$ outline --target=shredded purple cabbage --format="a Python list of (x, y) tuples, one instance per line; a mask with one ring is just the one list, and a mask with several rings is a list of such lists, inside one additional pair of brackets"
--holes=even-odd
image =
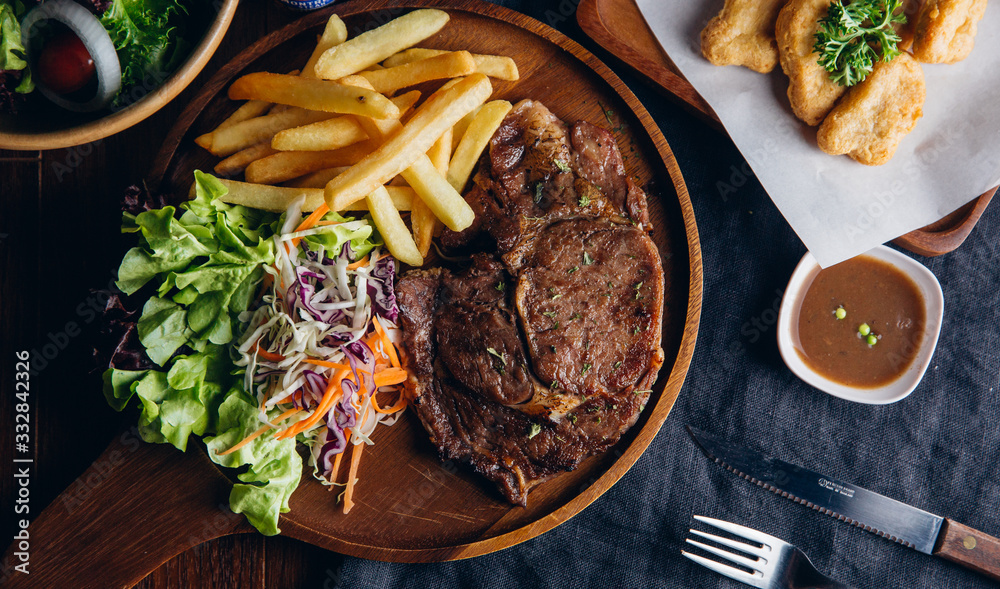
[(398, 314), (398, 306), (394, 292), (395, 260), (392, 256), (384, 256), (376, 261), (367, 282), (367, 292), (372, 301), (372, 307), (377, 314), (396, 324)]
[(344, 379), (341, 384), (342, 392), (341, 400), (333, 406), (327, 415), (326, 428), (326, 441), (320, 451), (317, 461), (321, 466), (325, 477), (329, 478), (336, 455), (344, 451), (347, 444), (344, 430), (355, 426), (357, 422), (357, 416), (354, 408), (349, 401), (359, 390), (357, 383), (349, 379)]
[(306, 381), (305, 385), (297, 392), (294, 404), (296, 408), (303, 409), (308, 409), (314, 406), (318, 406), (325, 392), (326, 386), (326, 382), (324, 378), (313, 370), (304, 370), (303, 373), (305, 377)]

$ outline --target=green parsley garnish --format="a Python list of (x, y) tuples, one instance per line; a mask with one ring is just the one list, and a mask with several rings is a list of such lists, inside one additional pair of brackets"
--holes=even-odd
[(902, 12), (894, 14), (901, 6), (901, 0), (854, 0), (848, 4), (843, 0), (836, 0), (829, 7), (826, 15), (818, 21), (814, 50), (820, 56), (817, 62), (829, 72), (830, 79), (842, 86), (852, 86), (864, 80), (872, 71), (875, 61), (889, 62), (901, 53), (897, 45), (901, 40), (892, 24), (906, 22), (906, 17)]
[(578, 203), (580, 207), (588, 207), (591, 201), (591, 200), (588, 194), (582, 194), (579, 199)]
[(505, 357), (505, 353), (498, 353), (494, 348), (490, 347), (486, 351), (490, 354), (501, 360), (504, 366), (508, 365)]
[(538, 182), (535, 186), (535, 194), (534, 192), (533, 202), (536, 204), (540, 203), (542, 198), (543, 186), (542, 182)]
[(574, 266), (567, 271), (570, 275), (571, 274), (579, 270), (579, 268), (578, 266)]
[(502, 292), (504, 291), (505, 287), (504, 283), (501, 281), (500, 283), (499, 281), (495, 288), (497, 291)]
[(591, 369), (592, 365), (588, 363), (584, 363), (582, 369), (581, 376), (585, 375), (590, 369)]
[(598, 103), (607, 120), (609, 125), (614, 126), (614, 124), (611, 118), (611, 115), (614, 114), (614, 111), (606, 108), (599, 100)]
[(567, 172), (571, 171), (571, 168), (565, 163), (559, 160), (553, 160), (557, 168), (562, 172)]
[(583, 261), (584, 265), (589, 265), (593, 264), (594, 261), (589, 254), (589, 253), (585, 251), (583, 255)]
[(541, 432), (541, 426), (538, 424), (532, 424), (528, 435), (528, 439), (531, 439), (537, 435)]

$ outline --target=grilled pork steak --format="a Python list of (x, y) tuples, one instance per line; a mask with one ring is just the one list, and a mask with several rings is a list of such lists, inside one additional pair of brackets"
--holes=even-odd
[(446, 234), (441, 240), (452, 246), (492, 240), (491, 253), (474, 254), (472, 267), (458, 273), (442, 268), (412, 271), (402, 277), (397, 288), (410, 382), (417, 414), (444, 457), (466, 461), (496, 484), (511, 502), (525, 505), (529, 489), (557, 473), (575, 468), (586, 457), (610, 447), (636, 421), (664, 359), (659, 340), (665, 279), (657, 250), (649, 235), (645, 194), (627, 178), (615, 141), (606, 131), (582, 121), (569, 128), (540, 103), (524, 100), (512, 110), (492, 139), (467, 198), (477, 212), (477, 225), (460, 234)]

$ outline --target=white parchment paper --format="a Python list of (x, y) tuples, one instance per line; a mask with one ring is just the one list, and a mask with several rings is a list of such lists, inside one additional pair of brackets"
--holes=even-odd
[[(778, 67), (766, 76), (737, 66), (715, 67), (701, 56), (699, 31), (722, 8), (722, 0), (637, 0), (641, 11), (668, 55), (716, 113), (774, 203), (822, 266), (833, 265), (937, 220), (1000, 183), (1000, 6), (991, 2), (980, 25), (973, 52), (964, 61), (950, 65), (922, 65), (928, 90), (922, 116), (914, 130), (904, 139), (890, 162), (877, 168), (862, 165), (845, 156), (830, 156), (816, 147), (816, 129), (796, 120), (787, 101), (787, 79)], [(733, 189), (728, 178), (721, 178), (715, 189), (724, 197)]]

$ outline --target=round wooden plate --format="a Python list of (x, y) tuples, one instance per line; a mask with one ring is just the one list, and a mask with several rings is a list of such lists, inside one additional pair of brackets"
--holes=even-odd
[[(527, 98), (540, 100), (564, 121), (587, 120), (611, 129), (623, 153), (627, 170), (648, 192), (654, 239), (660, 250), (665, 272), (664, 365), (649, 403), (637, 423), (615, 447), (531, 491), (526, 509), (506, 502), (492, 484), (462, 465), (441, 462), (416, 417), (408, 412), (395, 426), (378, 430), (360, 465), (355, 508), (345, 517), (334, 497), (307, 472), (280, 522), (282, 533), (344, 554), (389, 561), (420, 562), (460, 559), (485, 554), (528, 540), (568, 520), (604, 493), (630, 468), (654, 438), (680, 392), (694, 350), (702, 298), (702, 262), (693, 209), (678, 166), (660, 131), (637, 99), (607, 67), (579, 45), (549, 27), (518, 13), (476, 0), (410, 0), (386, 9), (384, 2), (360, 1), (335, 6), (352, 36), (415, 8), (432, 6), (446, 9), (452, 18), (443, 30), (422, 45), (512, 56), (522, 75), (517, 83), (494, 81), (494, 97), (514, 102)], [(222, 535), (251, 531), (242, 519), (217, 507), (228, 495), (226, 480), (202, 452), (190, 449), (186, 454), (146, 444), (122, 452), (123, 441), (117, 441), (97, 462), (108, 461), (109, 451), (124, 455), (105, 483), (87, 503), (113, 502), (115, 509), (102, 508), (92, 516), (104, 521), (73, 522), (81, 516), (57, 502), (33, 524), (32, 537), (42, 534), (48, 525), (61, 535), (109, 544), (99, 530), (143, 521), (136, 534), (159, 540), (147, 544), (139, 537), (120, 547), (103, 568), (92, 550), (84, 567), (106, 572), (133, 558), (143, 563), (129, 565), (149, 571), (186, 548)], [(155, 164), (149, 184), (181, 200), (186, 198), (194, 169), (211, 170), (217, 159), (195, 145), (192, 139), (213, 128), (237, 107), (224, 92), (236, 77), (254, 71), (286, 72), (304, 62), (331, 11), (314, 12), (255, 43), (222, 69), (208, 83), (180, 117)], [(142, 578), (142, 570), (118, 573), (123, 586)], [(122, 476), (133, 464), (144, 473)], [(61, 549), (53, 541), (45, 544), (50, 553)], [(140, 488), (145, 496), (134, 500), (128, 497)], [(151, 513), (147, 505), (168, 501)], [(141, 510), (146, 520), (128, 515)]]

